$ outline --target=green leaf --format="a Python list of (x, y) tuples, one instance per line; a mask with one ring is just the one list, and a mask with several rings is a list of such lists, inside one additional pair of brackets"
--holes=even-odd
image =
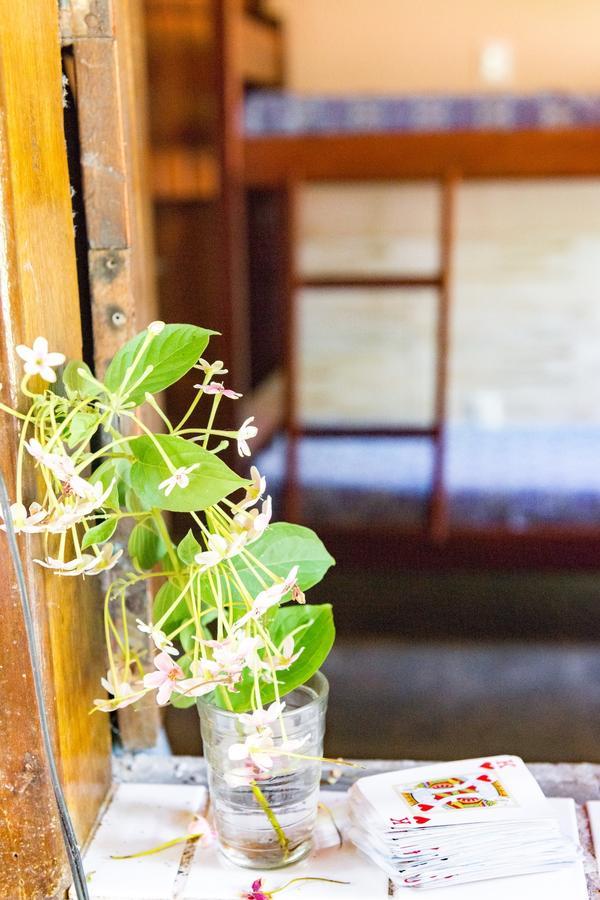
[[(287, 635), (304, 626), (295, 636), (296, 652), (300, 647), (304, 648), (298, 659), (286, 670), (277, 672), (280, 695), (283, 696), (308, 681), (322, 665), (329, 654), (335, 638), (335, 631), (331, 604), (321, 605), (295, 605), (278, 608), (268, 628), (275, 644), (279, 646)], [(253, 676), (247, 672), (238, 686), (238, 691), (228, 695), (235, 712), (244, 712), (250, 708), (253, 683)], [(264, 704), (272, 703), (275, 698), (274, 686), (270, 684), (261, 684), (261, 697)], [(217, 693), (214, 695), (217, 705), (224, 706)]]
[[(173, 604), (181, 592), (183, 586), (179, 586), (171, 581), (166, 581), (157, 592), (154, 599), (152, 620), (156, 625)], [(168, 634), (176, 630), (186, 619), (190, 618), (191, 614), (185, 596), (184, 596), (165, 622), (160, 626), (163, 631)]]
[(126, 459), (118, 458), (120, 459), (108, 459), (101, 463), (93, 472), (89, 479), (92, 484), (101, 483), (106, 491), (114, 481), (112, 491), (103, 505), (107, 508), (118, 510), (120, 508), (119, 493), (118, 489), (120, 483), (127, 480), (131, 463)]
[(92, 373), (88, 365), (79, 360), (70, 360), (65, 367), (62, 374), (62, 381), (68, 397), (73, 400), (78, 397), (82, 399), (88, 397), (90, 398), (98, 396), (102, 391), (101, 387), (92, 381), (82, 377), (78, 372), (82, 370), (92, 376)]
[[(147, 330), (143, 331), (127, 343), (116, 353), (107, 370), (104, 381), (108, 389), (114, 393), (121, 393), (138, 405), (143, 402), (146, 391), (153, 394), (166, 388), (178, 380), (191, 369), (201, 356), (208, 343), (209, 338), (214, 332), (191, 325), (181, 324), (171, 324), (165, 326), (161, 333), (153, 337), (137, 362), (132, 373), (127, 378), (126, 373), (133, 363), (147, 335)], [(130, 394), (127, 386), (132, 386), (138, 381), (149, 366), (154, 368)]]
[(191, 529), (190, 529), (177, 547), (177, 554), (180, 560), (186, 565), (190, 565), (194, 562), (194, 558), (196, 554), (202, 551), (202, 548), (195, 538)]
[(196, 444), (179, 436), (158, 434), (155, 439), (172, 463), (173, 468), (197, 466), (189, 475), (189, 485), (185, 488), (175, 486), (168, 497), (158, 486), (173, 474), (152, 439), (144, 435), (131, 440), (130, 445), (138, 461), (132, 467), (131, 484), (147, 509), (153, 507), (178, 512), (186, 512), (202, 510), (218, 502), (233, 491), (250, 483), (241, 478), (217, 456), (203, 449)]
[(137, 562), (139, 568), (147, 570), (152, 568), (162, 557), (167, 552), (163, 539), (159, 534), (153, 521), (148, 519), (140, 522), (134, 527), (130, 535), (128, 545), (128, 552), (131, 559)]
[(81, 546), (83, 550), (94, 544), (102, 544), (112, 537), (116, 529), (118, 522), (117, 517), (109, 517), (85, 533)]
[(188, 696), (174, 692), (171, 695), (170, 704), (174, 707), (179, 709), (183, 709), (188, 708), (196, 704), (196, 698), (192, 696)]
[[(300, 588), (305, 591), (312, 587), (322, 579), (327, 571), (335, 562), (317, 535), (310, 529), (303, 526), (286, 523), (275, 523), (267, 528), (261, 537), (248, 546), (249, 551), (275, 574), (283, 578), (287, 576), (294, 565), (298, 565), (299, 569), (297, 581)], [(253, 596), (260, 592), (262, 586), (241, 556), (233, 557), (232, 562), (244, 584)]]
[(67, 444), (71, 448), (82, 442), (88, 442), (97, 429), (98, 425), (98, 415), (88, 412), (79, 412), (72, 419), (68, 427), (69, 435), (68, 433)]

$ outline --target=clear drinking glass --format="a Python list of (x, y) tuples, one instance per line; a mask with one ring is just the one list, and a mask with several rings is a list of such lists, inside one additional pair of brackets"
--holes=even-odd
[(232, 761), (227, 754), (231, 745), (244, 742), (249, 732), (233, 713), (216, 707), (203, 697), (197, 699), (207, 768), (212, 813), (221, 851), (233, 862), (244, 867), (265, 869), (285, 866), (302, 858), (311, 850), (313, 829), (316, 822), (321, 768), (319, 760), (277, 754), (277, 749), (289, 742), (304, 741), (295, 752), (303, 756), (322, 757), (328, 682), (321, 673), (316, 673), (309, 681), (284, 697), (283, 728), (279, 718), (270, 724), (274, 746), (272, 768), (265, 770), (253, 764), (251, 759), (245, 762)]

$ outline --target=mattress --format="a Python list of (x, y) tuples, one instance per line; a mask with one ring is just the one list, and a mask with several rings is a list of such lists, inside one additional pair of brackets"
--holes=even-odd
[(316, 96), (263, 90), (248, 93), (245, 105), (245, 132), (250, 137), (277, 135), (299, 136), (304, 135), (396, 132), (418, 132), (543, 129), (600, 126), (600, 95), (553, 93), (549, 92), (532, 95), (408, 95), (403, 97), (351, 96)]
[[(498, 430), (456, 425), (449, 427), (445, 465), (445, 481), (449, 497), (450, 522), (455, 526), (474, 527), (501, 526), (517, 532), (539, 525), (573, 525), (600, 526), (600, 427), (580, 426), (516, 427)], [(396, 523), (415, 525), (423, 522), (429, 498), (433, 459), (432, 442), (425, 439), (372, 438), (362, 437), (305, 438), (300, 442), (299, 467), (304, 519), (341, 524)], [(285, 470), (285, 438), (278, 437), (254, 459), (257, 466), (267, 479), (268, 489), (277, 501), (281, 493)]]

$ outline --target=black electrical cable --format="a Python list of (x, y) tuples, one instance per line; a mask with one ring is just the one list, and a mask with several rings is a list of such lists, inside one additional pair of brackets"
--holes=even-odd
[(21, 560), (18, 549), (11, 514), (9, 500), (4, 479), (0, 473), (0, 505), (5, 524), (9, 547), (15, 571), (20, 596), (34, 683), (39, 719), (51, 782), (57, 804), (64, 843), (72, 875), (77, 900), (89, 900), (86, 880), (83, 862), (59, 777), (54, 754), (44, 699), (43, 683), (38, 656), (38, 641)]

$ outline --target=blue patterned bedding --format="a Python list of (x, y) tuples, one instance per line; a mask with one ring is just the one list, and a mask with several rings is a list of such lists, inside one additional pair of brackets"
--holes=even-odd
[(247, 96), (245, 106), (245, 129), (248, 136), (398, 132), (416, 132), (541, 129), (600, 126), (600, 95), (545, 93), (530, 95), (412, 95), (401, 97), (353, 96), (314, 96), (272, 91), (254, 91)]
[[(589, 426), (524, 427), (496, 430), (454, 425), (449, 429), (445, 473), (450, 502), (450, 516), (452, 524), (477, 527), (502, 526), (519, 531), (538, 524), (600, 525), (600, 429)], [(415, 524), (422, 522), (427, 508), (433, 460), (431, 442), (423, 439), (353, 438), (311, 438), (301, 441), (300, 472), (306, 518), (359, 525), (370, 521)], [(280, 437), (256, 457), (255, 464), (267, 478), (268, 490), (277, 498), (283, 480), (285, 441)]]

